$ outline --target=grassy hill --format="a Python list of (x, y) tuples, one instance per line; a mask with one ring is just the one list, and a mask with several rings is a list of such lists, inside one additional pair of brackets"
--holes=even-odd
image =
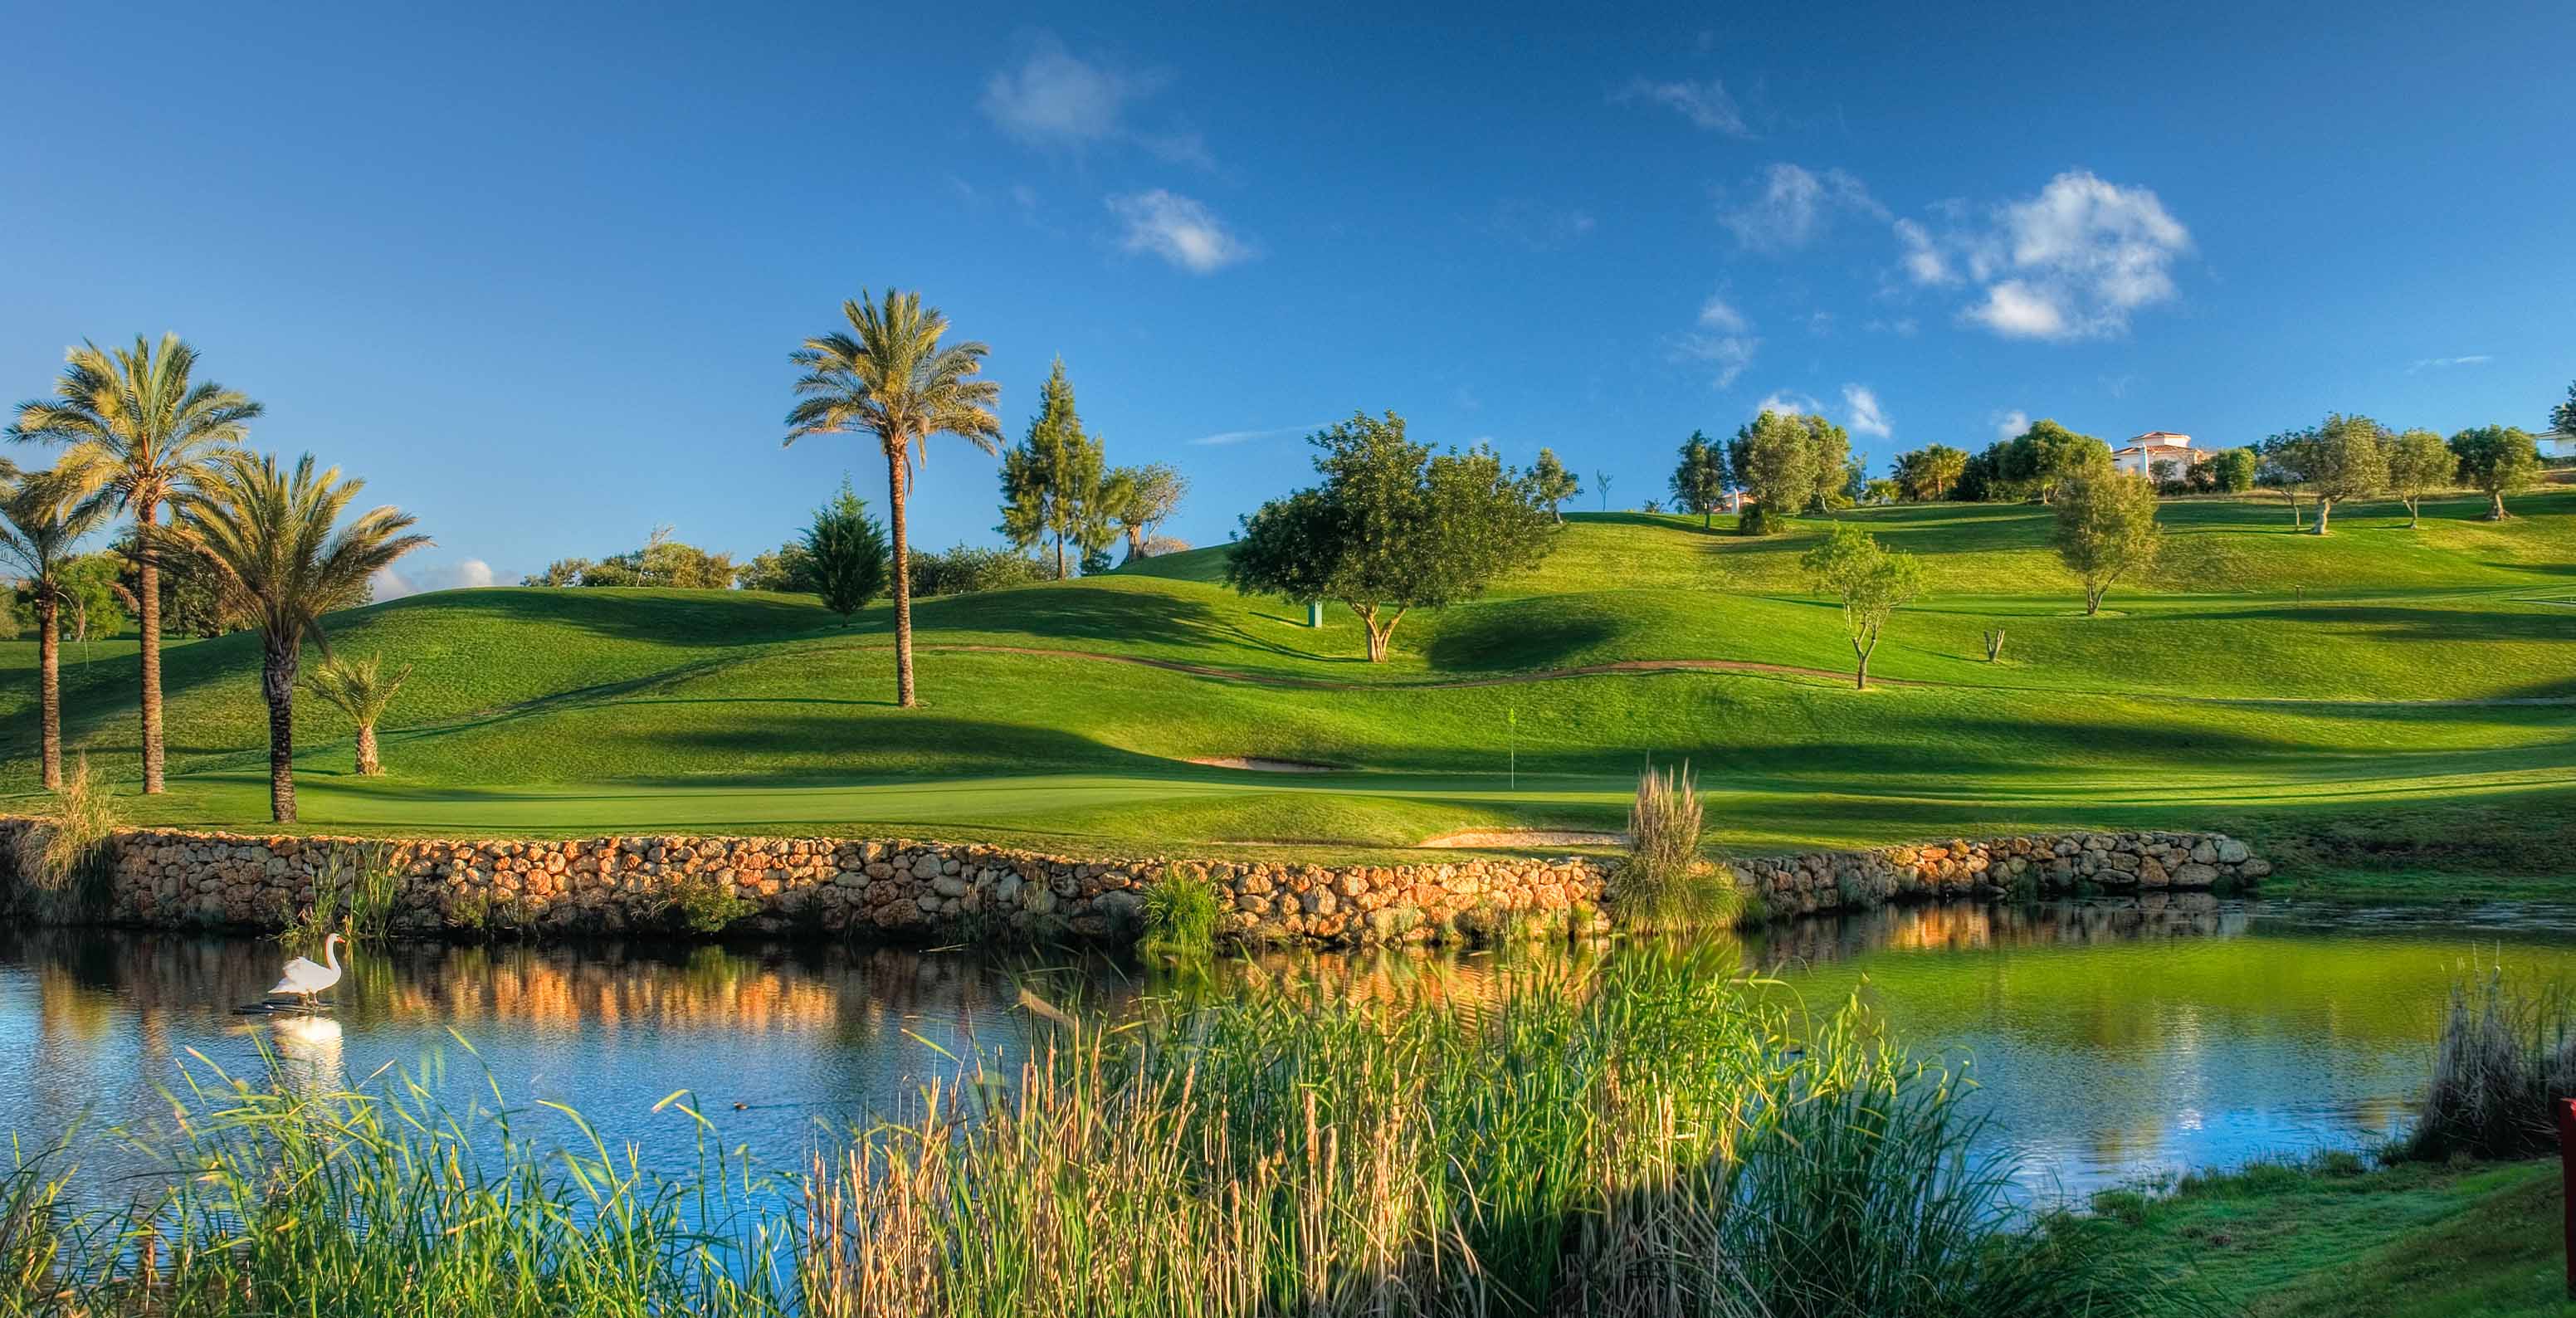
[[(2293, 535), (2278, 501), (2169, 503), (2166, 560), (2092, 619), (2046, 545), (2045, 508), (1928, 505), (1850, 515), (1927, 563), (1935, 593), (1900, 616), (1872, 666), (1880, 689), (1852, 691), (1838, 610), (1805, 593), (1796, 562), (1814, 532), (1754, 541), (1681, 517), (1574, 517), (1546, 565), (1473, 604), (1405, 619), (1393, 663), (1369, 666), (1347, 612), (1310, 631), (1302, 610), (1225, 591), (1220, 549), (1179, 554), (1104, 577), (923, 603), (916, 611), (924, 709), (894, 710), (885, 605), (847, 627), (808, 598), (715, 592), (475, 590), (416, 597), (335, 616), (335, 645), (417, 665), (385, 735), (386, 779), (349, 775), (348, 729), (316, 701), (298, 715), (307, 828), (427, 831), (892, 831), (1122, 852), (1292, 845), (1343, 853), (1391, 851), (1456, 828), (1497, 826), (1616, 827), (1640, 762), (1687, 759), (1700, 771), (1726, 844), (1761, 849), (2088, 823), (2232, 827), (2325, 872), (2564, 874), (2576, 757), (2576, 489), (2526, 497), (2511, 523), (2483, 523), (2476, 498), (2430, 504), (2412, 532), (2392, 504), (2347, 508), (2329, 538)], [(264, 719), (249, 636), (175, 645), (165, 659), (174, 790), (131, 811), (175, 823), (257, 826), (264, 815)], [(104, 770), (132, 774), (136, 739), (131, 642), (65, 647), (68, 736)], [(33, 642), (0, 643), (0, 789), (33, 786)], [(1333, 765), (1331, 773), (1265, 773), (1192, 764), (1232, 756)], [(1984, 662), (1981, 632), (2008, 631), (2003, 663)]]

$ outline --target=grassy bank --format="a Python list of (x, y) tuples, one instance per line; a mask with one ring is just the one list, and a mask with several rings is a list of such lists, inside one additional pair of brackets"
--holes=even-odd
[(1912, 1062), (1860, 1015), (1801, 1023), (1746, 996), (1742, 985), (1678, 956), (1516, 971), (1472, 1011), (1432, 994), (1385, 1003), (1279, 993), (1160, 1003), (1122, 1023), (1029, 999), (1040, 1048), (1023, 1072), (933, 1087), (914, 1117), (826, 1142), (802, 1178), (725, 1163), (711, 1133), (705, 1166), (679, 1178), (655, 1176), (594, 1139), (568, 1110), (451, 1113), (402, 1086), (364, 1094), (209, 1084), (183, 1093), (172, 1132), (134, 1135), (173, 1173), (169, 1192), (108, 1216), (69, 1210), (65, 1169), (0, 1184), (0, 1291), (34, 1314), (489, 1314), (682, 1312), (749, 1315), (1164, 1314), (2148, 1314), (2143, 1271), (2062, 1221), (2012, 1214), (2001, 1169), (1972, 1160), (1956, 1076)]
[[(307, 828), (398, 832), (776, 831), (982, 838), (1079, 851), (1263, 850), (1385, 857), (1457, 828), (1617, 828), (1642, 755), (1699, 769), (1715, 835), (1746, 851), (2097, 825), (2223, 827), (2250, 837), (2321, 890), (2446, 896), (2456, 875), (2522, 895), (2576, 896), (2566, 856), (2576, 787), (2576, 490), (2531, 494), (2512, 522), (2484, 523), (2479, 500), (2434, 501), (2419, 532), (2377, 504), (2345, 510), (2328, 538), (2293, 534), (2277, 501), (2195, 500), (2169, 503), (2166, 561), (2089, 620), (2045, 544), (2049, 513), (2040, 507), (1908, 506), (1850, 515), (1929, 564), (1936, 592), (1900, 615), (1872, 666), (1880, 688), (1851, 691), (1837, 612), (1804, 592), (1794, 563), (1815, 532), (1752, 540), (1665, 516), (1577, 517), (1544, 567), (1475, 603), (1405, 620), (1393, 664), (1367, 665), (1347, 614), (1310, 631), (1301, 612), (1220, 588), (1221, 550), (1193, 551), (1102, 577), (923, 603), (917, 614), (926, 709), (894, 710), (884, 606), (846, 626), (810, 599), (731, 592), (479, 590), (416, 597), (335, 616), (336, 645), (416, 665), (385, 733), (386, 779), (351, 774), (348, 729), (312, 701), (298, 715)], [(265, 719), (249, 637), (175, 647), (167, 658), (173, 792), (128, 808), (149, 822), (251, 826), (263, 816)], [(119, 776), (135, 758), (131, 646), (66, 647), (70, 743)], [(32, 682), (0, 682), (0, 786), (33, 784)], [(1263, 773), (1198, 764), (1242, 757), (1329, 766), (1325, 773)], [(0, 644), (0, 674), (33, 660), (23, 641)], [(1981, 633), (2006, 629), (2002, 661), (1987, 663)]]

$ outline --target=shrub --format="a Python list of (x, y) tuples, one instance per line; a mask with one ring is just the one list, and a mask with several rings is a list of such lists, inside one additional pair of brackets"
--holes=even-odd
[(329, 933), (340, 932), (352, 943), (379, 943), (389, 935), (401, 880), (399, 869), (392, 863), (390, 848), (380, 844), (364, 844), (354, 851), (332, 849), (314, 880), (314, 901), (301, 912), (280, 911), (279, 942), (291, 947), (319, 949)]
[(730, 884), (711, 876), (687, 879), (675, 886), (655, 907), (657, 913), (673, 932), (704, 936), (719, 934), (736, 922), (759, 912), (761, 903), (738, 895)]
[(1743, 905), (1730, 868), (1702, 860), (1703, 810), (1687, 765), (1677, 770), (1647, 770), (1640, 779), (1630, 818), (1631, 845), (1628, 859), (1611, 876), (1604, 896), (1614, 920), (1622, 927), (1641, 932), (1669, 932), (1717, 925), (1737, 919)]
[(121, 825), (108, 787), (93, 773), (84, 757), (78, 760), (45, 812), (36, 816), (17, 838), (15, 863), (20, 891), (14, 896), (69, 913), (88, 915), (103, 912), (110, 898), (114, 873), (113, 835)]
[(2563, 990), (2529, 994), (2509, 990), (2498, 970), (2471, 984), (2454, 984), (2435, 1056), (2431, 1082), (2416, 1125), (2395, 1151), (2410, 1160), (2441, 1161), (2463, 1152), (2481, 1158), (2517, 1158), (2548, 1152), (2558, 1144), (2552, 1098), (2576, 1095), (2576, 1033), (2571, 1033), (2571, 1003)]
[(1052, 578), (1051, 570), (1026, 554), (961, 544), (945, 552), (915, 553), (908, 556), (908, 573), (912, 594), (918, 597), (963, 594), (1025, 586)]
[(1145, 891), (1143, 910), (1144, 933), (1138, 948), (1149, 955), (1183, 958), (1200, 957), (1213, 951), (1219, 930), (1221, 912), (1216, 889), (1213, 883), (1168, 869)]

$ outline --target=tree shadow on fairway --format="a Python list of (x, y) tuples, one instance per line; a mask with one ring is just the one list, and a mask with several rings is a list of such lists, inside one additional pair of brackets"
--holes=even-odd
[(640, 748), (667, 753), (681, 763), (724, 763), (735, 769), (712, 777), (638, 775), (635, 781), (759, 783), (792, 779), (929, 776), (1075, 770), (1141, 776), (1201, 777), (1205, 770), (1121, 748), (1066, 730), (943, 715), (925, 710), (872, 712), (854, 717), (814, 717), (807, 702), (659, 699), (629, 704), (723, 707), (723, 718), (627, 733)]
[(1015, 632), (1056, 640), (1103, 641), (1145, 645), (1196, 646), (1224, 634), (1212, 609), (1204, 603), (1159, 590), (1112, 588), (1069, 582), (1017, 589), (937, 598), (915, 603), (916, 632)]
[(1540, 670), (1568, 666), (1574, 659), (1591, 653), (1630, 629), (1608, 613), (1599, 602), (1563, 596), (1498, 601), (1451, 611), (1440, 623), (1424, 656), (1435, 669), (1452, 672), (1506, 672)]

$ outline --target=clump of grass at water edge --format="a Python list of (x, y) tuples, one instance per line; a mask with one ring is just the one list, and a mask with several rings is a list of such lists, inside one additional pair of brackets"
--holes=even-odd
[(1138, 947), (1146, 955), (1182, 959), (1201, 958), (1213, 952), (1220, 929), (1221, 908), (1217, 890), (1211, 882), (1168, 868), (1144, 891), (1142, 911), (1143, 931)]
[(1686, 764), (1679, 769), (1645, 770), (1639, 780), (1629, 819), (1630, 853), (1609, 878), (1604, 898), (1614, 921), (1623, 929), (1643, 933), (1669, 933), (1760, 921), (1759, 902), (1740, 890), (1730, 866), (1703, 859), (1704, 805)]
[(131, 1138), (166, 1169), (168, 1188), (126, 1210), (72, 1211), (65, 1163), (0, 1184), (0, 1261), (31, 1314), (687, 1313), (814, 1316), (996, 1314), (1772, 1315), (2149, 1313), (2147, 1277), (2081, 1232), (2013, 1207), (2005, 1169), (1971, 1153), (1980, 1122), (1961, 1107), (1961, 1076), (1911, 1059), (1855, 1008), (1814, 1023), (1762, 1002), (1705, 960), (1654, 950), (1505, 972), (1484, 1000), (1349, 1001), (1282, 982), (1199, 1006), (1153, 1001), (1126, 1019), (1048, 1007), (1017, 1073), (934, 1080), (913, 1116), (823, 1144), (803, 1178), (770, 1178), (708, 1149), (694, 1174), (658, 1176), (615, 1153), (566, 1107), (541, 1116), (572, 1148), (554, 1153), (528, 1113), (449, 1112), (401, 1083), (365, 1093), (203, 1084), (176, 1098), (177, 1133)]
[(2558, 1140), (2553, 1101), (2576, 1095), (2576, 1008), (2563, 985), (2533, 991), (2508, 985), (2501, 972), (2493, 970), (2469, 982), (2454, 985), (2443, 1021), (2425, 1101), (2415, 1127), (2391, 1152), (2402, 1158), (2437, 1161), (2464, 1154), (2480, 1158), (2505, 1159), (2535, 1156), (2555, 1150)]
[(15, 891), (0, 889), (0, 911), (26, 902), (49, 907), (57, 914), (93, 915), (103, 911), (109, 899), (114, 873), (113, 835), (122, 824), (107, 786), (81, 758), (43, 811), (18, 836), (14, 850)]

